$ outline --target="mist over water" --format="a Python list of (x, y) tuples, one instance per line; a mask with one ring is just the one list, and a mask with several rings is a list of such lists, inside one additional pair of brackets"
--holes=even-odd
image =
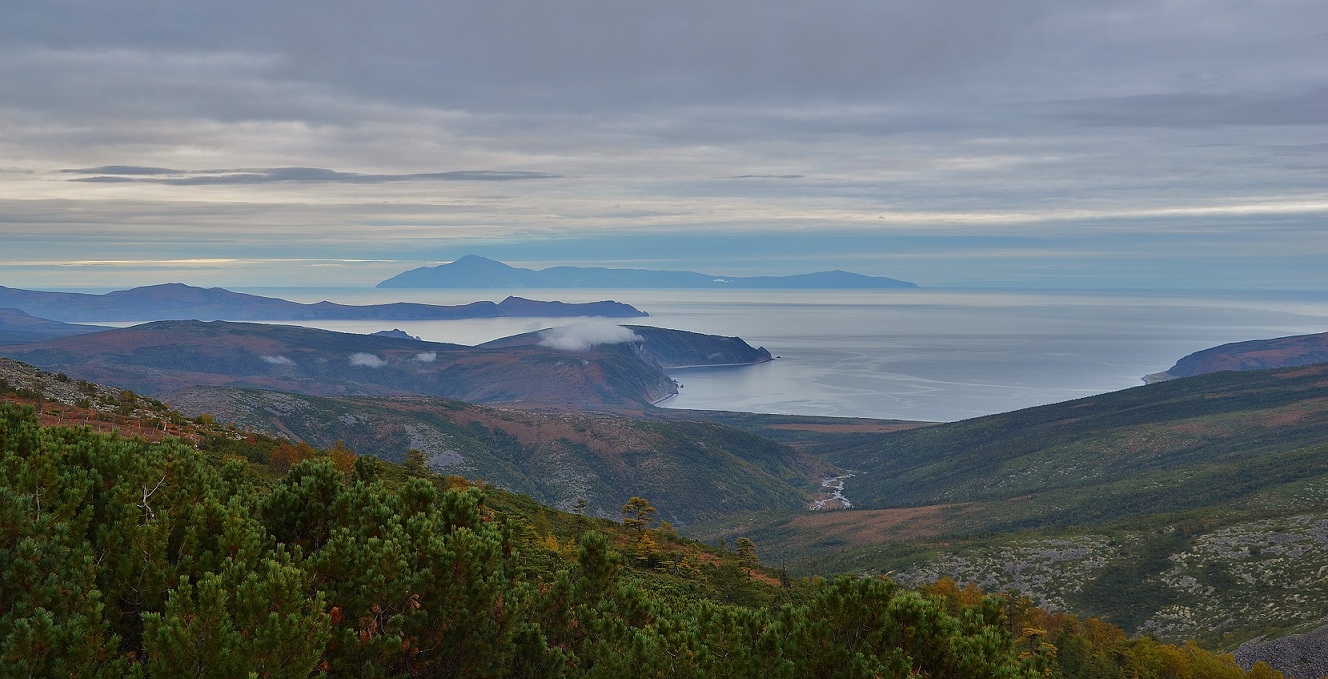
[[(1141, 385), (1143, 375), (1164, 370), (1188, 353), (1226, 342), (1328, 331), (1328, 293), (1059, 292), (928, 290), (876, 291), (807, 291), (539, 290), (522, 296), (573, 302), (615, 299), (649, 312), (651, 317), (621, 322), (740, 337), (782, 358), (756, 367), (677, 369), (672, 376), (683, 385), (679, 395), (661, 404), (666, 407), (834, 416), (949, 421), (1077, 398)], [(459, 321), (342, 321), (298, 322), (312, 327), (364, 333), (396, 327), (427, 340), (471, 345), (513, 334), (573, 323), (575, 319), (500, 318)], [(465, 290), (268, 289), (247, 291), (305, 302), (330, 301), (358, 304), (404, 301), (456, 304), (485, 299), (501, 301), (508, 293)]]

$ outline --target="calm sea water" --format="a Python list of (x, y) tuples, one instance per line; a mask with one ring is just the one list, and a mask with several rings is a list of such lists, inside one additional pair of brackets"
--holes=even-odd
[[(683, 385), (679, 395), (661, 404), (667, 407), (819, 415), (949, 421), (1071, 399), (1140, 385), (1144, 374), (1163, 371), (1187, 353), (1226, 342), (1328, 331), (1328, 293), (1028, 292), (933, 290), (877, 291), (541, 291), (522, 293), (526, 297), (574, 302), (615, 299), (649, 312), (651, 317), (630, 322), (744, 338), (781, 358), (760, 366), (678, 370), (673, 377)], [(427, 340), (471, 344), (571, 321), (527, 318), (415, 322), (300, 322), (308, 326), (350, 332), (370, 332), (396, 327)], [(254, 289), (245, 291), (307, 302), (324, 300), (358, 304), (397, 301), (455, 304), (506, 297), (505, 292), (350, 289)]]

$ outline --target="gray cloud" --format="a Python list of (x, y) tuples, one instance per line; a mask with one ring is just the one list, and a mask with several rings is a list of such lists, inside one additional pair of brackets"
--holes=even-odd
[[(1327, 208), (1322, 148), (1328, 118), (1328, 6), (1320, 0), (1161, 2), (1134, 0), (1066, 1), (743, 0), (627, 3), (604, 0), (319, 4), (288, 0), (170, 3), (64, 0), (8, 6), (0, 29), (0, 121), (0, 222), (9, 270), (96, 285), (97, 276), (207, 275), (214, 284), (262, 281), (372, 281), (413, 264), (489, 247), (531, 257), (562, 243), (561, 256), (586, 264), (616, 256), (647, 267), (660, 248), (633, 246), (676, 238), (690, 245), (672, 266), (696, 269), (685, 257), (751, 258), (751, 242), (781, 244), (742, 266), (762, 274), (804, 254), (803, 234), (860, 234), (872, 243), (822, 254), (828, 269), (849, 258), (867, 272), (929, 281), (1009, 276), (993, 258), (954, 259), (956, 249), (898, 257), (889, 238), (1088, 238), (1092, 246), (1034, 248), (1029, 262), (1052, 262), (1056, 252), (1098, 253), (1110, 263), (1124, 241), (1150, 243), (1157, 233), (1184, 234), (1195, 242), (1166, 241), (1166, 249), (1204, 253), (1213, 232), (1273, 229), (1263, 243), (1293, 258), (1320, 235)], [(1056, 267), (1045, 277), (1026, 261), (1029, 280), (1111, 270), (1111, 266)], [(270, 265), (273, 250), (308, 264)], [(1251, 243), (1221, 241), (1237, 253)], [(912, 272), (893, 269), (930, 258)]]
[(1029, 0), (1000, 3), (954, 0), (927, 4), (850, 0), (817, 3), (785, 0), (740, 0), (722, 3), (692, 0), (669, 3), (623, 3), (600, 0), (411, 3), (380, 6), (351, 3), (312, 6), (295, 1), (192, 3), (188, 6), (120, 5), (113, 8), (91, 0), (62, 2), (58, 20), (49, 8), (17, 7), (7, 14), (5, 43), (61, 50), (132, 50), (255, 55), (244, 67), (266, 70), (274, 81), (317, 83), (375, 98), (469, 107), (539, 102), (545, 105), (639, 107), (643, 102), (766, 99), (817, 96), (875, 96), (976, 69), (1011, 50), (1045, 13), (1043, 3)]
[(1070, 99), (1147, 94), (1218, 94), (1293, 86), (1304, 90), (1322, 82), (1324, 6), (1311, 0), (1288, 0), (1271, 7), (1228, 0), (1214, 0), (1203, 5), (1112, 0), (1085, 2), (942, 0), (925, 3), (873, 0), (738, 0), (727, 2), (620, 3), (603, 0), (461, 2), (309, 5), (295, 0), (203, 2), (168, 5), (67, 0), (58, 7), (32, 2), (8, 9), (0, 37), (5, 49), (3, 99), (63, 111), (77, 102), (102, 115), (135, 107), (166, 115), (199, 115), (219, 119), (326, 120), (365, 115), (377, 103), (487, 112), (657, 110), (662, 106), (810, 106), (856, 103), (937, 101), (954, 107), (997, 100)]
[(76, 182), (99, 183), (151, 183), (173, 185), (203, 185), (258, 184), (278, 182), (316, 182), (362, 184), (374, 184), (409, 181), (504, 181), (559, 178), (556, 174), (525, 171), (460, 171), (425, 173), (387, 174), (363, 174), (308, 167), (292, 167), (232, 170), (211, 170), (184, 172), (176, 170), (130, 166), (106, 166), (81, 170), (62, 170), (63, 173), (81, 173), (94, 175), (68, 180)]
[(1328, 86), (1293, 95), (1240, 93), (1227, 94), (1185, 93), (1152, 94), (1052, 103), (1050, 109), (1070, 119), (1093, 125), (1155, 127), (1206, 127), (1228, 125), (1328, 125)]
[(90, 168), (66, 169), (59, 171), (66, 174), (103, 175), (127, 175), (131, 176), (146, 175), (164, 175), (183, 174), (183, 171), (169, 168), (134, 166), (124, 165), (112, 165)]

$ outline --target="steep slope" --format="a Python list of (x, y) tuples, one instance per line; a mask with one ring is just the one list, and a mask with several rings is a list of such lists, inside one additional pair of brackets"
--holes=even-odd
[(718, 424), (685, 421), (649, 422), (597, 413), (548, 413), (506, 410), (428, 398), (328, 399), (266, 391), (219, 388), (192, 388), (164, 396), (169, 403), (189, 415), (209, 413), (221, 420), (325, 448), (339, 441), (361, 453), (401, 462), (410, 448), (422, 450), (434, 471), (483, 480), (570, 512), (583, 499), (590, 514), (616, 518), (620, 507), (632, 496), (648, 497), (659, 510), (661, 517), (681, 527), (703, 519), (742, 512), (798, 509), (805, 504), (814, 479), (828, 467), (817, 459), (763, 438)]
[(0, 518), (6, 558), (0, 565), (0, 639), (7, 674), (21, 676), (214, 676), (711, 677), (763, 679), (822, 676), (1028, 678), (1051, 676), (1122, 675), (1151, 679), (1179, 676), (1277, 679), (1266, 667), (1247, 674), (1230, 659), (1190, 646), (1182, 649), (1124, 635), (1095, 621), (1081, 622), (941, 583), (917, 593), (878, 578), (791, 581), (760, 565), (749, 542), (732, 552), (687, 541), (662, 525), (654, 529), (649, 506), (635, 501), (631, 525), (563, 514), (497, 490), (431, 474), (415, 465), (384, 465), (336, 447), (277, 470), (261, 458), (283, 444), (255, 436), (229, 441), (225, 451), (175, 440), (155, 442), (37, 424), (33, 410), (0, 403)]
[[(1251, 637), (1316, 629), (1328, 604), (1328, 512), (1320, 509), (1328, 493), (1322, 483), (1264, 494), (1256, 507), (1155, 515), (1072, 529), (881, 545), (883, 520), (907, 510), (821, 512), (770, 526), (767, 512), (728, 519), (741, 528), (726, 535), (755, 538), (767, 563), (787, 563), (795, 573), (884, 573), (952, 599), (973, 601), (973, 594), (935, 580), (944, 576), (981, 584), (987, 591), (1018, 593), (1054, 610), (1105, 615), (1130, 630), (1177, 641), (1195, 637), (1228, 649)], [(540, 457), (558, 460), (557, 450), (574, 444), (637, 453), (637, 446), (670, 437), (667, 431), (605, 417), (540, 416), (428, 399), (387, 400), (327, 399), (211, 389), (213, 403), (233, 397), (233, 411), (256, 422), (309, 427), (313, 433), (341, 425), (343, 433), (378, 432), (366, 445), (390, 441), (397, 425), (426, 444), (474, 444), (490, 452), (499, 466), (521, 467), (541, 482)], [(309, 456), (360, 472), (354, 455), (338, 444), (324, 452), (224, 425), (209, 416), (189, 420), (149, 399), (0, 359), (0, 398), (35, 408), (42, 424), (76, 424), (76, 436), (115, 429), (140, 441), (173, 436), (232, 466), (248, 460), (247, 478), (269, 479)], [(693, 488), (649, 487), (647, 497), (664, 497), (712, 521), (725, 515), (701, 510), (707, 489), (744, 499), (729, 483), (755, 483), (802, 468), (787, 450), (690, 421), (676, 433), (716, 460)], [(567, 555), (574, 549), (563, 528), (588, 525), (612, 526), (602, 520), (560, 515), (525, 498), (490, 490), (487, 507), (520, 508), (525, 517), (514, 525), (543, 548)], [(792, 432), (799, 441), (830, 426), (830, 441), (909, 423), (836, 422), (826, 418), (785, 418), (724, 414), (721, 418), (772, 432)], [(685, 578), (719, 561), (710, 556), (678, 552), (680, 541), (670, 530), (652, 534), (652, 557), (624, 539), (634, 561)], [(1136, 661), (1167, 651), (1172, 672), (1181, 657), (1142, 638), (1137, 647), (1120, 633), (1093, 622), (1092, 641), (1108, 669), (1114, 657), (1139, 671)], [(1240, 654), (1246, 667), (1258, 658), (1292, 670), (1328, 661), (1317, 649), (1290, 641), (1286, 644), (1249, 644)], [(1046, 630), (1058, 646), (1064, 641), (1057, 631), (1082, 629), (1071, 617), (1043, 614), (1018, 602), (1011, 609), (1014, 627)], [(640, 490), (641, 477), (616, 476), (611, 455), (587, 467), (596, 479), (610, 479), (619, 493)], [(665, 464), (647, 465), (649, 481), (678, 457), (667, 445), (641, 449), (641, 457), (659, 456)], [(1084, 666), (1082, 638), (1056, 653), (1066, 672)], [(787, 561), (790, 532), (810, 541), (813, 557)], [(708, 583), (732, 601), (734, 579), (712, 570)], [(1236, 676), (1205, 664), (1193, 676)], [(16, 496), (56, 501), (63, 493), (28, 493)], [(131, 503), (142, 503), (136, 484), (129, 485)], [(436, 481), (451, 488), (465, 483), (450, 477)], [(19, 475), (28, 480), (50, 479), (49, 474)], [(774, 586), (776, 579), (754, 572), (753, 576)], [(1174, 676), (1157, 669), (1140, 677)], [(679, 510), (656, 501), (669, 517)], [(678, 422), (683, 413), (669, 412), (667, 422)], [(689, 478), (665, 473), (671, 484)], [(444, 471), (458, 471), (456, 463), (439, 465)], [(32, 524), (21, 516), (10, 528)], [(142, 479), (155, 484), (161, 474)], [(80, 456), (79, 470), (90, 460)]]
[(1324, 432), (1328, 427), (1328, 365), (1255, 373), (1223, 373), (1141, 387), (1068, 402), (871, 438), (867, 441), (824, 455), (829, 462), (862, 473), (847, 482), (845, 492), (863, 509), (1000, 501), (1006, 505), (1001, 512), (973, 519), (992, 529), (1094, 522), (1147, 513), (1185, 510), (1244, 500), (1278, 485), (1300, 482), (1328, 474)]
[(155, 441), (171, 435), (207, 447), (231, 448), (258, 432), (322, 449), (345, 446), (359, 454), (402, 463), (412, 448), (421, 451), (429, 468), (440, 474), (477, 479), (566, 510), (615, 519), (631, 496), (647, 497), (658, 509), (660, 517), (680, 528), (702, 520), (753, 512), (788, 511), (805, 505), (816, 478), (829, 468), (819, 459), (755, 435), (673, 411), (666, 422), (588, 412), (539, 412), (479, 406), (451, 400), (423, 397), (329, 399), (282, 392), (220, 387), (195, 387), (164, 395), (168, 404), (112, 387), (75, 379), (0, 357), (0, 401), (17, 401), (37, 408), (42, 423), (76, 425)]
[(833, 271), (787, 276), (736, 277), (715, 275), (686, 271), (669, 271), (561, 266), (538, 270), (515, 267), (496, 261), (473, 255), (466, 255), (450, 263), (429, 267), (421, 267), (401, 273), (378, 284), (378, 288), (432, 288), (499, 289), (545, 288), (556, 289), (597, 288), (611, 289), (624, 288), (799, 289), (866, 289), (917, 288), (916, 284), (889, 278), (869, 276), (843, 271)]

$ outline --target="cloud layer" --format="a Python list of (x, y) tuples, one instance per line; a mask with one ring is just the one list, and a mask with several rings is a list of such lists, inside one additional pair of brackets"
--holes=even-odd
[[(565, 263), (707, 269), (762, 275), (838, 267), (937, 285), (1121, 286), (1145, 276), (1164, 286), (1324, 287), (1328, 273), (1297, 258), (1321, 254), (1327, 208), (1328, 6), (1320, 1), (1009, 2), (868, 0), (611, 3), (602, 0), (311, 4), (288, 0), (162, 3), (71, 1), (8, 7), (0, 34), (0, 229), (6, 248), (0, 284), (113, 286), (177, 280), (222, 285), (367, 285), (409, 268), (474, 252), (539, 265)], [(672, 256), (642, 243), (687, 243)]]
[(387, 365), (387, 361), (371, 353), (359, 352), (349, 355), (349, 363), (353, 366), (375, 368), (380, 368)]
[(547, 329), (541, 332), (540, 346), (567, 351), (584, 351), (595, 346), (644, 341), (641, 337), (628, 328), (606, 321), (586, 321)]
[(504, 181), (555, 178), (559, 175), (539, 172), (481, 170), (403, 174), (367, 174), (336, 171), (322, 168), (298, 167), (187, 171), (158, 168), (127, 166), (105, 166), (93, 168), (61, 170), (62, 173), (83, 175), (69, 181), (95, 183), (153, 183), (169, 185), (209, 185), (258, 184), (278, 182), (308, 182), (362, 184), (375, 184), (410, 181)]

